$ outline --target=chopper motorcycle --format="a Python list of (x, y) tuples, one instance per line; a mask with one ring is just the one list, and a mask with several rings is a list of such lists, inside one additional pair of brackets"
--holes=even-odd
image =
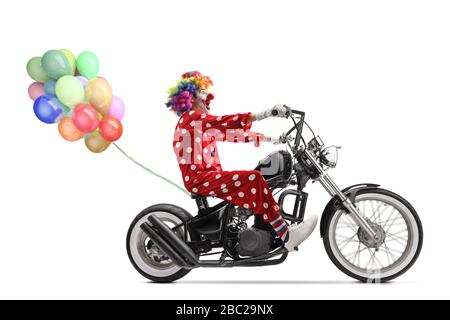
[[(373, 183), (363, 183), (352, 185), (341, 190), (326, 171), (336, 166), (338, 147), (325, 145), (305, 121), (305, 112), (289, 109), (287, 117), (293, 121), (293, 127), (282, 135), (282, 142), (287, 144), (290, 151), (282, 150), (275, 151), (259, 162), (255, 170), (259, 170), (274, 194), (281, 192), (278, 199), (281, 216), (290, 223), (302, 223), (309, 194), (303, 191), (308, 181), (319, 182), (332, 197), (324, 208), (320, 223), (320, 232), (326, 252), (336, 267), (349, 276), (362, 282), (386, 282), (403, 274), (414, 264), (420, 253), (423, 240), (422, 224), (415, 210), (409, 202), (400, 196)], [(280, 239), (275, 237), (272, 230), (255, 225), (248, 227), (248, 220), (253, 214), (251, 210), (223, 201), (211, 207), (208, 201), (208, 196), (191, 194), (199, 209), (195, 217), (181, 207), (171, 204), (158, 204), (150, 206), (137, 215), (129, 227), (126, 242), (127, 253), (134, 268), (143, 276), (155, 282), (171, 282), (186, 276), (193, 268), (206, 267), (247, 267), (268, 266), (283, 263), (289, 254)], [(302, 135), (304, 124), (310, 129), (313, 137), (307, 144)], [(288, 210), (283, 205), (287, 196), (294, 197), (293, 210)]]

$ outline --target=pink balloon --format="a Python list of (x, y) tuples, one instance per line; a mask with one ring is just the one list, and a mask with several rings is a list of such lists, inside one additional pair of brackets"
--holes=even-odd
[(98, 126), (100, 121), (98, 113), (91, 105), (87, 104), (79, 104), (73, 109), (72, 116), (72, 120), (76, 128), (85, 133), (91, 132), (95, 130)]
[(111, 105), (110, 107), (107, 115), (112, 116), (119, 120), (122, 120), (125, 111), (125, 107), (124, 103), (121, 98), (114, 96), (113, 96)]
[(43, 83), (35, 82), (28, 87), (28, 93), (30, 98), (34, 101), (39, 97), (43, 95), (45, 95), (45, 91)]

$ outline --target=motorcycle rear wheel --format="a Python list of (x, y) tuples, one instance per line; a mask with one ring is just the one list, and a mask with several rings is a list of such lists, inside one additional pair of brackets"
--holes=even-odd
[(361, 190), (355, 197), (355, 204), (360, 212), (366, 219), (379, 236), (379, 241), (371, 241), (367, 235), (362, 231), (345, 210), (341, 208), (336, 210), (328, 221), (323, 239), (324, 244), (327, 254), (334, 264), (343, 272), (351, 277), (363, 282), (373, 283), (390, 281), (405, 273), (416, 261), (420, 253), (423, 242), (423, 232), (421, 222), (415, 210), (410, 203), (400, 196), (390, 191), (379, 188)]
[[(142, 223), (146, 222), (150, 215), (155, 215), (170, 227), (172, 228), (191, 217), (186, 215), (187, 213), (180, 214), (180, 208), (176, 206), (168, 204), (157, 204), (145, 209), (132, 221), (127, 234), (126, 242), (127, 254), (132, 264), (137, 271), (146, 278), (155, 282), (166, 283), (175, 281), (187, 275), (192, 270), (182, 268), (176, 265), (171, 259), (166, 256), (164, 252), (155, 245), (144, 231), (140, 227)], [(184, 227), (179, 227), (176, 232), (179, 237), (183, 239), (184, 233)], [(188, 242), (192, 237), (191, 233), (187, 232)]]

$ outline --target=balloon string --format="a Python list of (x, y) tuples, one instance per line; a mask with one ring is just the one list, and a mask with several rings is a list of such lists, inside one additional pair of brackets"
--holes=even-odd
[(129, 155), (115, 143), (112, 144), (124, 155), (130, 160), (137, 165), (153, 175), (167, 182), (177, 188), (183, 192), (187, 195), (190, 196), (190, 193), (188, 192), (183, 188), (177, 184), (150, 169), (137, 161)]

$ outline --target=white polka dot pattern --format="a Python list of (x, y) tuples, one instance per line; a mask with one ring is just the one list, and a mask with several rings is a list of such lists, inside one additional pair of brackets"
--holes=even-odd
[(226, 140), (234, 142), (244, 141), (248, 142), (259, 141), (260, 137), (251, 132), (245, 130), (251, 126), (247, 124), (248, 114), (220, 116), (215, 116), (191, 110), (185, 113), (176, 124), (173, 145), (183, 173), (183, 180), (187, 188), (193, 193), (218, 197), (235, 205), (248, 209), (252, 209), (254, 214), (262, 214), (265, 221), (273, 221), (279, 218), (280, 207), (274, 199), (266, 182), (259, 172), (251, 171), (222, 171), (216, 148), (216, 141)]

